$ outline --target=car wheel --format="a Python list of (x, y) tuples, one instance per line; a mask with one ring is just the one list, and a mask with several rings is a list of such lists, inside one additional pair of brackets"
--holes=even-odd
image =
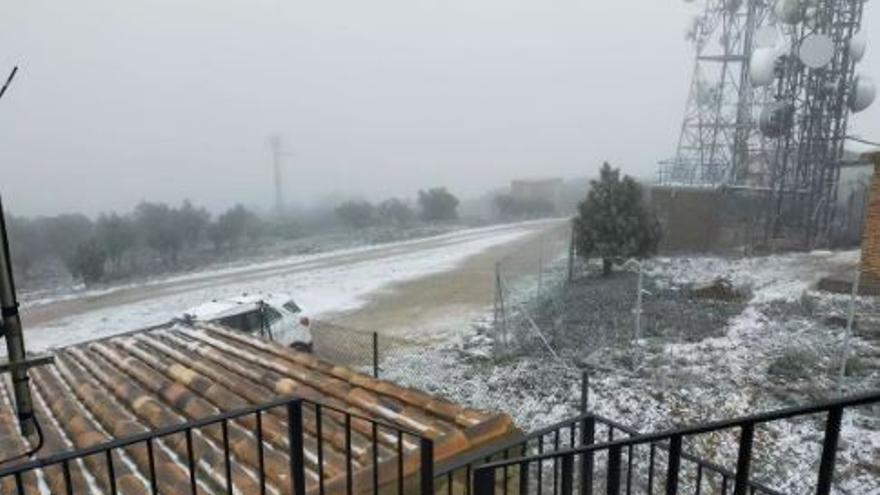
[(309, 353), (313, 353), (313, 347), (311, 343), (295, 342), (290, 344), (290, 348), (300, 352)]

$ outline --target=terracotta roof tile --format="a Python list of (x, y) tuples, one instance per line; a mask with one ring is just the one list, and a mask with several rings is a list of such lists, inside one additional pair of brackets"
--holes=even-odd
[[(197, 327), (173, 326), (91, 342), (57, 351), (55, 365), (32, 371), (36, 411), (45, 432), (46, 444), (40, 456), (74, 448), (80, 448), (294, 395), (344, 411), (417, 432), (434, 440), (436, 462), (447, 461), (458, 455), (516, 433), (509, 416), (476, 411), (424, 393), (379, 380), (260, 339), (215, 326), (201, 324)], [(290, 491), (286, 414), (281, 408), (261, 414), (262, 460), (270, 490)], [(261, 461), (256, 444), (256, 415), (250, 415), (230, 422), (227, 431), (233, 458), (232, 479), (240, 493), (260, 493), (255, 473)], [(323, 407), (321, 427), (325, 479), (328, 493), (345, 488), (345, 415)], [(167, 493), (187, 492), (189, 484), (185, 438), (183, 434), (163, 438), (153, 447), (160, 491)], [(193, 432), (193, 448), (198, 458), (199, 482), (209, 493), (224, 487), (223, 432), (218, 424)], [(145, 445), (133, 445), (113, 455), (119, 494), (147, 494), (149, 459)], [(372, 423), (355, 418), (351, 420), (353, 465), (355, 486), (372, 486)], [(106, 462), (99, 456), (93, 456), (71, 464), (71, 477), (77, 492), (108, 491)], [(380, 481), (390, 481), (397, 477), (397, 433), (379, 427), (377, 432)], [(305, 407), (304, 417), (307, 487), (314, 489), (318, 480), (317, 429), (315, 408)], [(61, 469), (51, 467), (25, 477), (27, 493), (37, 493), (41, 483), (55, 494), (64, 486)], [(24, 451), (8, 407), (0, 407), (0, 452)], [(404, 467), (408, 474), (418, 469), (417, 441), (404, 436)], [(8, 394), (0, 386), (0, 402), (9, 402)], [(0, 484), (0, 492), (5, 493), (13, 487)]]

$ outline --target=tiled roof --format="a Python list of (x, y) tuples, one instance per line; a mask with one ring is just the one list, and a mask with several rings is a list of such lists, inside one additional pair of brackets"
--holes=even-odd
[[(477, 411), (413, 390), (382, 381), (260, 339), (212, 325), (200, 324), (195, 327), (176, 325), (82, 344), (57, 351), (55, 364), (30, 371), (36, 410), (45, 435), (45, 446), (38, 456), (89, 446), (294, 395), (361, 416), (376, 419), (420, 434), (435, 441), (435, 459), (442, 462), (515, 433), (510, 416)], [(254, 476), (259, 460), (254, 438), (255, 417), (251, 415), (230, 423), (228, 433), (233, 464), (232, 479), (241, 493), (260, 493)], [(270, 489), (289, 489), (286, 416), (281, 409), (262, 415), (264, 466)], [(154, 450), (155, 466), (163, 493), (187, 493), (189, 484), (184, 434), (164, 438)], [(346, 467), (344, 417), (327, 409), (321, 422), (325, 481), (328, 487), (344, 486)], [(193, 435), (193, 442), (204, 489), (210, 493), (214, 482), (221, 487), (224, 466), (220, 427), (207, 427)], [(150, 493), (146, 482), (149, 465), (146, 446), (130, 446), (114, 465), (119, 494)], [(106, 459), (93, 456), (71, 464), (71, 480), (77, 493), (107, 492)], [(352, 446), (355, 481), (366, 480), (373, 456), (370, 423), (353, 420)], [(0, 390), (0, 453), (24, 451), (9, 405), (9, 386)], [(317, 447), (314, 409), (306, 409), (304, 419), (307, 478), (310, 487), (317, 481)], [(50, 467), (24, 478), (28, 493), (38, 493), (40, 484), (54, 493), (63, 493), (64, 480), (60, 468)], [(379, 431), (379, 465), (396, 466), (397, 434)], [(406, 441), (407, 471), (415, 468), (418, 444)], [(13, 493), (13, 486), (0, 485), (0, 493)]]

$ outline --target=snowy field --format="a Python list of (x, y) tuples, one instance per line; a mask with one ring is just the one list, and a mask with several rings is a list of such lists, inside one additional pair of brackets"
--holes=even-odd
[[(827, 317), (845, 313), (847, 297), (820, 294), (812, 288), (821, 276), (853, 269), (859, 252), (817, 253), (750, 258), (664, 258), (651, 261), (647, 271), (652, 290), (683, 290), (690, 285), (725, 277), (749, 295), (720, 324), (720, 329), (707, 328), (705, 336), (674, 337), (646, 336), (635, 346), (599, 339), (594, 344), (553, 342), (563, 359), (557, 362), (537, 345), (533, 352), (499, 359), (493, 357), (489, 314), (474, 326), (473, 332), (431, 352), (404, 353), (383, 363), (384, 376), (480, 408), (509, 411), (524, 430), (531, 430), (577, 415), (581, 368), (589, 370), (591, 378), (591, 407), (600, 414), (647, 431), (731, 417), (880, 388), (879, 340), (856, 336), (853, 353), (868, 364), (839, 386), (834, 379), (844, 330), (827, 322)], [(810, 419), (782, 422), (758, 430), (755, 472), (758, 479), (788, 493), (807, 493), (814, 482), (819, 459), (822, 418)], [(858, 409), (845, 415), (836, 490), (840, 494), (880, 494), (880, 410)], [(731, 468), (735, 460), (736, 444), (732, 437), (706, 437), (687, 444), (688, 450), (700, 452)], [(780, 375), (771, 368), (792, 353), (811, 356), (800, 374)], [(864, 321), (880, 315), (874, 298), (859, 298), (858, 311)], [(821, 314), (804, 306), (825, 308)]]
[[(236, 296), (246, 293), (279, 292), (291, 294), (312, 316), (352, 309), (362, 305), (369, 295), (391, 284), (453, 269), (466, 258), (496, 246), (516, 240), (532, 231), (539, 222), (466, 230), (430, 238), (289, 258), (253, 265), (185, 275), (148, 283), (143, 286), (175, 284), (170, 294), (57, 319), (45, 324), (28, 327), (26, 336), (30, 351), (71, 344), (163, 323), (204, 302)], [(142, 286), (127, 286), (77, 295), (81, 298), (111, 295), (115, 291), (131, 290)], [(30, 306), (53, 304), (57, 300), (31, 301)], [(204, 283), (202, 279), (219, 280), (215, 283)]]

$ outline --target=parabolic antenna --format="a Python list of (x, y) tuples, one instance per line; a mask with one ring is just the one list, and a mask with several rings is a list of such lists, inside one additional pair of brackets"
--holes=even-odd
[(755, 47), (775, 47), (779, 39), (777, 30), (775, 26), (763, 26), (756, 31), (755, 36)]
[(796, 24), (802, 20), (803, 12), (802, 6), (800, 0), (777, 0), (774, 11), (778, 20), (781, 22), (788, 24)]
[(849, 54), (851, 59), (855, 62), (861, 61), (865, 54), (867, 46), (867, 41), (865, 36), (861, 32), (853, 34), (849, 44)]
[(760, 87), (772, 84), (775, 78), (775, 66), (778, 55), (777, 49), (770, 47), (762, 47), (754, 50), (751, 59), (749, 69), (750, 80), (753, 86)]
[(806, 66), (815, 69), (823, 67), (829, 64), (833, 60), (835, 47), (833, 41), (829, 36), (822, 34), (811, 34), (804, 39), (801, 43), (799, 51), (799, 58)]
[(854, 79), (850, 103), (850, 107), (853, 112), (859, 112), (864, 110), (871, 106), (876, 97), (876, 87), (872, 79), (866, 76), (860, 75)]
[(776, 138), (782, 136), (793, 126), (794, 107), (791, 103), (773, 102), (765, 106), (762, 110), (759, 119), (759, 128), (762, 134), (769, 138)]

